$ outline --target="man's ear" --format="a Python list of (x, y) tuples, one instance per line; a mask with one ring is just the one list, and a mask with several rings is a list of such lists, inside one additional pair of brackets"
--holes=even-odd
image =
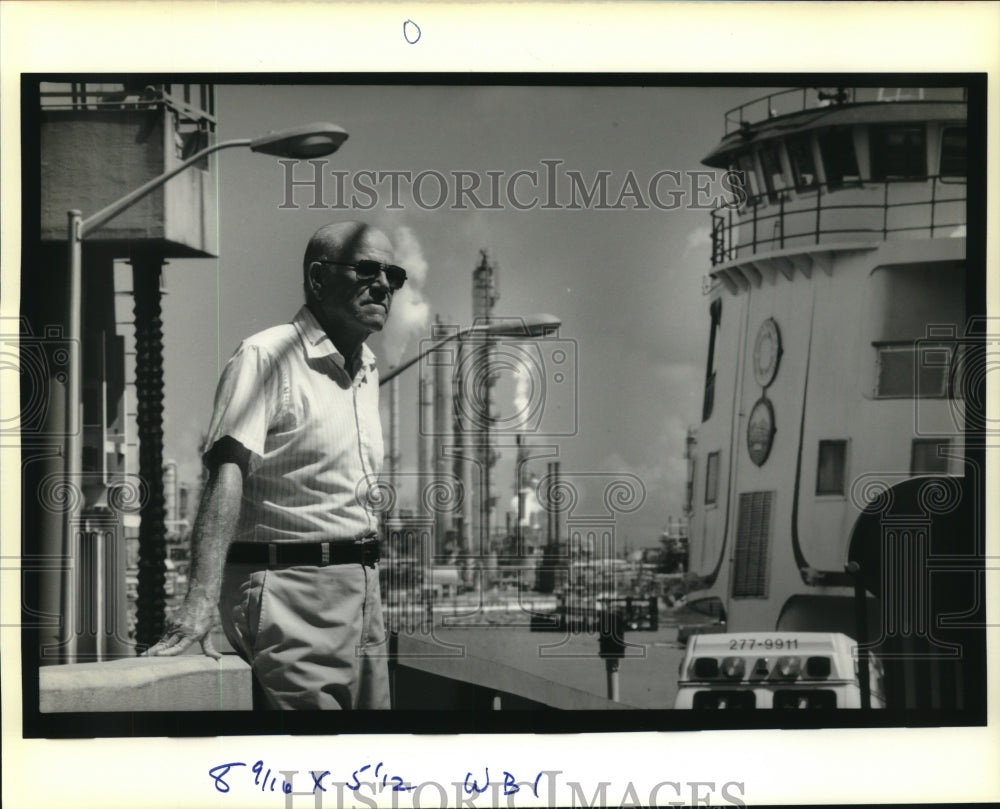
[(321, 275), (322, 265), (318, 262), (314, 262), (309, 265), (308, 274), (307, 272), (309, 288), (313, 298), (317, 300), (321, 299), (321, 293), (323, 286)]

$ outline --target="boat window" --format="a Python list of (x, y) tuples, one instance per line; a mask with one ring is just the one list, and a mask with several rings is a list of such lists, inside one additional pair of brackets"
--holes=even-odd
[(720, 452), (716, 451), (708, 454), (706, 469), (705, 502), (706, 506), (717, 502), (719, 475), (719, 468)]
[(807, 132), (789, 137), (786, 142), (786, 146), (793, 174), (793, 180), (795, 188), (800, 191), (816, 188), (817, 182), (816, 171), (812, 148), (811, 137)]
[(773, 143), (760, 148), (760, 158), (769, 202), (777, 202), (781, 191), (785, 189), (786, 185), (782, 169), (778, 143)]
[(744, 190), (748, 195), (751, 201), (755, 203), (760, 194), (760, 189), (752, 155), (749, 152), (739, 155), (733, 169), (740, 173)]
[(860, 176), (853, 138), (850, 126), (830, 127), (817, 135), (828, 189), (834, 190), (847, 186), (860, 184)]
[(964, 179), (967, 175), (966, 158), (966, 127), (950, 127), (942, 130), (939, 173), (942, 178), (960, 178)]
[(948, 460), (947, 453), (950, 447), (950, 439), (913, 439), (911, 447), (911, 474), (915, 475), (924, 474), (948, 474)]
[(847, 446), (847, 440), (821, 440), (819, 444), (816, 491), (816, 495), (841, 495), (845, 493), (845, 482)]
[(940, 398), (957, 395), (961, 392), (951, 390), (952, 367), (956, 367), (956, 344), (919, 340), (914, 342), (893, 342), (877, 344), (877, 371), (876, 396), (882, 398)]
[(963, 396), (964, 366), (963, 340), (958, 339), (966, 322), (966, 299), (965, 268), (963, 263), (910, 263), (903, 265), (876, 268), (871, 277), (872, 282), (868, 295), (874, 366), (874, 390), (877, 397), (946, 397), (959, 398)]
[(870, 127), (871, 178), (876, 181), (884, 181), (888, 179), (919, 180), (927, 178), (926, 141), (924, 124), (894, 124), (892, 125), (877, 125)]

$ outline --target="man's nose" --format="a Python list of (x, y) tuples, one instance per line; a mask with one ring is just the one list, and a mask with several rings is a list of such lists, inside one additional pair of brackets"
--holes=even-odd
[(389, 294), (393, 291), (387, 276), (387, 270), (381, 267), (378, 274), (373, 277), (371, 283), (372, 287), (376, 285), (380, 287)]

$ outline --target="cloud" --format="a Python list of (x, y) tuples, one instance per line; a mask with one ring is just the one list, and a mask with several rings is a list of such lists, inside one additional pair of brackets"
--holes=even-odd
[(410, 227), (400, 225), (394, 232), (395, 253), (397, 262), (407, 270), (408, 276), (408, 286), (415, 286), (421, 289), (426, 281), (428, 266), (427, 262), (423, 255), (422, 249), (415, 235)]
[(688, 257), (694, 253), (699, 252), (711, 246), (711, 230), (709, 226), (703, 226), (694, 229), (687, 234), (685, 241), (684, 257)]
[(430, 307), (422, 292), (428, 270), (428, 265), (416, 236), (409, 227), (402, 226), (394, 230), (394, 237), (396, 261), (407, 270), (408, 277), (407, 282), (393, 297), (391, 316), (383, 333), (382, 345), (385, 356), (391, 366), (399, 362), (411, 338), (424, 332), (429, 319)]

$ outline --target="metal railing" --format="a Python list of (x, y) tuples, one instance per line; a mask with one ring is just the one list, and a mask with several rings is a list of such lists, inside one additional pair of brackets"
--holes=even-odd
[(727, 110), (724, 117), (726, 135), (739, 130), (744, 125), (797, 112), (844, 104), (869, 103), (889, 103), (907, 101), (945, 101), (966, 102), (967, 90), (961, 87), (942, 87), (934, 88), (912, 87), (893, 88), (877, 87), (855, 87), (811, 88), (806, 87), (784, 90), (771, 93)]
[(178, 112), (183, 119), (206, 122), (214, 128), (217, 121), (215, 114), (214, 86), (209, 84), (161, 84), (141, 86), (118, 83), (67, 82), (63, 83), (43, 83), (39, 93), (40, 107), (45, 110), (112, 110), (123, 109), (134, 110), (151, 109), (164, 104)]
[[(965, 226), (965, 178), (944, 178), (935, 175), (915, 180), (852, 181), (849, 187), (839, 182), (831, 192), (828, 183), (818, 184), (798, 193), (794, 200), (788, 200), (785, 191), (779, 192), (777, 202), (767, 202), (768, 193), (751, 196), (739, 211), (718, 208), (711, 212), (712, 267), (739, 258), (741, 251), (756, 254), (759, 248), (784, 249), (788, 243), (802, 244), (804, 239), (819, 245), (825, 236), (855, 235), (862, 238), (889, 239), (891, 234), (926, 231), (931, 238), (946, 229)], [(824, 217), (844, 211), (870, 212), (869, 225), (856, 227), (824, 227)], [(856, 201), (837, 204), (823, 201), (825, 196), (882, 187), (881, 201), (868, 203)], [(926, 216), (918, 218), (917, 224), (896, 225), (890, 222), (890, 211), (926, 208)], [(919, 189), (922, 185), (928, 188), (925, 198), (890, 201), (890, 186), (905, 187), (909, 190)], [(941, 218), (941, 207), (962, 204), (962, 216), (954, 221)], [(810, 226), (792, 231), (787, 224), (792, 219), (809, 220)], [(963, 190), (960, 196), (941, 196), (942, 188)], [(815, 195), (814, 204), (808, 205), (810, 195)]]

